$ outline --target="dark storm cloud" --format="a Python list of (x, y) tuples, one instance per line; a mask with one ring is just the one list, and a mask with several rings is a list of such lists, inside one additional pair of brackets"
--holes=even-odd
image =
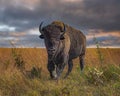
[(12, 26), (16, 28), (16, 31), (20, 31), (27, 30), (27, 29), (35, 27), (37, 22), (36, 22), (38, 18), (37, 18), (33, 15), (31, 15), (35, 13), (31, 11), (26, 9), (18, 8), (19, 7), (16, 8), (12, 7), (8, 8), (8, 7), (4, 9), (3, 15), (4, 15), (2, 19), (1, 17), (1, 23), (7, 25)]
[[(42, 1), (38, 3), (33, 6), (33, 9), (30, 9), (22, 6), (14, 6), (14, 2), (9, 5), (9, 3), (4, 6), (3, 10), (0, 11), (2, 15), (0, 16), (0, 20), (2, 24), (5, 24), (16, 27), (16, 31), (22, 31), (39, 26), (40, 21), (48, 19), (46, 20), (49, 22), (53, 20), (58, 19), (70, 24), (79, 28), (86, 29), (102, 29), (108, 31), (112, 30), (110, 31), (120, 30), (120, 11), (119, 13), (120, 5), (120, 0), (87, 0), (72, 2), (66, 2), (55, 0), (40, 0)], [(12, 3), (12, 0), (11, 1)]]
[(109, 32), (105, 33), (107, 32), (103, 32), (100, 30), (96, 32), (99, 34), (95, 34), (96, 30), (93, 30), (89, 31), (90, 32), (86, 35), (87, 39), (87, 46), (90, 47), (88, 46), (92, 47), (91, 46), (95, 47), (96, 44), (94, 43), (96, 42), (95, 39), (95, 37), (98, 43), (99, 43), (100, 47), (107, 47), (107, 46), (111, 47), (109, 46), (114, 47), (120, 47), (120, 32)]
[(0, 32), (0, 47), (13, 47), (12, 44), (16, 47), (44, 47), (44, 44), (43, 40), (40, 40), (38, 35), (34, 34), (26, 34), (26, 32), (16, 32), (18, 33), (14, 32)]
[[(119, 44), (120, 46), (120, 38), (119, 40), (120, 37), (110, 36), (100, 36), (102, 37), (97, 37), (97, 40), (100, 47), (105, 47), (109, 46), (116, 47), (120, 47)], [(87, 40), (87, 45), (88, 47), (92, 45), (94, 48), (96, 44), (94, 40), (94, 36), (93, 38)], [(112, 38), (112, 39), (111, 40), (111, 38)]]
[[(102, 29), (106, 31), (113, 31), (120, 30), (120, 11), (119, 13), (120, 5), (120, 0), (108, 0), (110, 1), (104, 0), (87, 0), (72, 2), (62, 3), (54, 0), (54, 4), (52, 8), (50, 8), (44, 12), (47, 13), (52, 13), (48, 15), (48, 17), (52, 17), (52, 14), (56, 16), (52, 18), (55, 18), (56, 20), (57, 16), (59, 20), (60, 19), (76, 27), (84, 29)], [(44, 3), (43, 5), (45, 5)], [(47, 4), (46, 5), (47, 7)], [(49, 4), (48, 5), (49, 7)]]
[[(36, 35), (27, 35), (29, 36), (24, 36), (18, 39), (20, 40), (17, 44), (16, 42), (16, 46), (21, 47), (21, 46), (25, 47), (44, 47), (45, 46), (43, 40), (40, 40), (38, 36)], [(33, 46), (33, 45), (34, 45), (35, 46)]]
[(84, 0), (84, 12), (85, 12), (89, 15), (85, 18), (88, 18), (85, 20), (91, 21), (87, 23), (91, 26), (89, 27), (92, 27), (96, 29), (102, 29), (111, 31), (116, 30), (120, 30), (120, 11), (119, 13), (120, 5), (120, 0), (108, 0), (110, 1), (106, 0)]
[[(10, 0), (10, 2), (7, 1), (9, 0), (0, 0), (0, 41), (0, 46), (10, 46), (10, 40), (12, 41), (13, 40), (17, 47), (22, 45), (26, 47), (31, 47), (44, 46), (43, 42), (44, 41), (39, 39), (37, 33), (39, 34), (38, 29), (39, 25), (41, 21), (45, 21), (44, 22), (43, 26), (50, 23), (54, 20), (61, 20), (66, 23), (76, 28), (81, 29), (82, 29), (84, 33), (88, 36), (94, 36), (94, 34), (103, 34), (103, 35), (95, 37), (101, 42), (100, 44), (104, 46), (113, 46), (120, 45), (120, 39), (116, 36), (120, 36), (120, 34), (118, 34), (120, 30), (120, 11), (119, 13), (120, 5), (120, 0), (76, 0), (71, 2), (64, 0), (14, 0)], [(89, 45), (94, 45), (93, 38), (89, 38), (87, 37), (87, 44)], [(107, 31), (110, 35), (112, 31), (118, 35), (111, 36), (102, 33), (105, 33), (106, 33)], [(29, 31), (33, 29), (35, 29), (35, 34), (31, 34)], [(1, 26), (3, 25), (7, 25), (6, 29), (2, 30), (3, 29)], [(11, 33), (13, 32), (13, 31), (17, 33), (17, 35)], [(21, 32), (26, 33), (22, 35), (21, 36)], [(91, 29), (95, 31), (90, 31)]]

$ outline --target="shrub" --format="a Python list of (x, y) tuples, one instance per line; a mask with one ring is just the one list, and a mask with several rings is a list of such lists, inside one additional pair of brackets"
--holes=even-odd
[(102, 68), (103, 60), (104, 62), (104, 57), (100, 49), (100, 46), (98, 41), (96, 37), (94, 35), (93, 41), (95, 42), (97, 51), (98, 57)]
[(16, 48), (12, 48), (12, 55), (14, 59), (15, 62), (14, 65), (16, 67), (21, 71), (23, 71), (25, 68), (25, 62), (22, 57), (22, 56), (19, 52), (18, 53)]
[(120, 82), (120, 68), (114, 65), (110, 65), (106, 67), (102, 67), (101, 69), (93, 68), (88, 68), (88, 71), (85, 75), (89, 84), (100, 85), (102, 84), (103, 86), (103, 83), (107, 82), (108, 83), (112, 81), (116, 81)]
[(100, 85), (98, 84), (103, 84), (104, 80), (104, 78), (103, 71), (101, 71), (96, 68), (90, 68), (89, 67), (88, 72), (86, 75), (87, 81), (91, 84)]
[(113, 80), (114, 81), (120, 81), (120, 68), (114, 65), (110, 65), (107, 67), (105, 67), (101, 70), (104, 70), (103, 74), (106, 80), (109, 81)]
[(31, 78), (41, 78), (41, 74), (42, 68), (34, 67), (31, 69)]

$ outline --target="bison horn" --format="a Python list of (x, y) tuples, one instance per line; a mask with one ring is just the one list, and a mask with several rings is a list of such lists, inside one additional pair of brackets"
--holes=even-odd
[(62, 35), (64, 35), (66, 31), (66, 29), (65, 24), (63, 22), (63, 26)]
[(41, 34), (39, 37), (42, 39), (44, 39), (43, 31), (42, 30), (42, 26), (43, 22), (42, 21), (39, 27), (39, 31)]
[(64, 22), (63, 25), (64, 27), (61, 33), (60, 40), (64, 40), (65, 38), (64, 37), (65, 31), (66, 33), (66, 28)]
[(43, 22), (42, 21), (39, 27), (39, 32), (42, 33), (42, 26)]

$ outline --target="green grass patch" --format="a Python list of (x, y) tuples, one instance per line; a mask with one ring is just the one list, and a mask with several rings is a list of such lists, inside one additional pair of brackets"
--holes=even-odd
[[(51, 80), (50, 80), (48, 75), (45, 76), (47, 77), (41, 78), (38, 77), (34, 78), (28, 78), (16, 68), (14, 73), (11, 73), (11, 75), (8, 75), (8, 73), (4, 73), (4, 74), (0, 76), (0, 95), (3, 96), (81, 96), (79, 95), (86, 96), (119, 96), (120, 94), (120, 77), (119, 72), (120, 74), (120, 70), (119, 66), (111, 65), (113, 66), (108, 66), (104, 68), (100, 68), (86, 67), (84, 71), (85, 72), (80, 73), (80, 72), (76, 66), (75, 70), (70, 75), (67, 79), (60, 79), (59, 81)], [(41, 74), (44, 75), (46, 74)], [(34, 71), (36, 72), (38, 71)], [(38, 73), (34, 73), (36, 74)]]

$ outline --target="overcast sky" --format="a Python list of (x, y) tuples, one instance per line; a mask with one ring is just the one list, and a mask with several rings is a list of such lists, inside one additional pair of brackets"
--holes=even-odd
[(44, 47), (44, 45), (43, 40), (39, 39), (39, 33), (38, 28), (41, 21), (45, 21), (44, 25), (50, 24), (52, 21), (56, 20), (60, 20), (80, 30), (86, 35), (87, 39), (87, 46), (89, 47), (93, 47), (96, 45), (93, 41), (94, 36), (96, 37), (99, 42), (100, 46), (105, 47), (120, 47), (120, 0), (0, 0), (0, 47), (12, 47), (10, 43), (11, 41), (15, 46), (20, 47)]

